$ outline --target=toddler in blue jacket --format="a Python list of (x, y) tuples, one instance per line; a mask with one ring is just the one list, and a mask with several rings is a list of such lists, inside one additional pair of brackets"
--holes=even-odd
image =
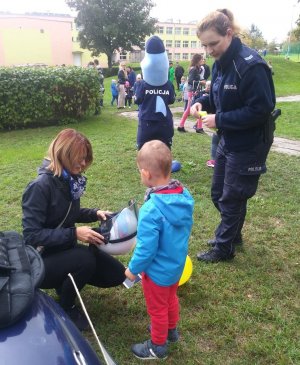
[(137, 161), (142, 183), (148, 187), (145, 196), (145, 202), (139, 211), (137, 234), (137, 244), (125, 274), (132, 282), (140, 272), (142, 275), (142, 284), (148, 313), (151, 320), (150, 330), (152, 339), (132, 346), (132, 351), (136, 357), (143, 359), (153, 359), (158, 358), (163, 359), (167, 357), (167, 342), (176, 342), (179, 337), (177, 330), (177, 323), (179, 319), (179, 303), (177, 295), (178, 283), (183, 271), (188, 251), (188, 243), (193, 222), (193, 213), (194, 201), (188, 190), (177, 180), (171, 180), (172, 154), (166, 144), (158, 140), (153, 140), (145, 143), (138, 153)]
[(112, 79), (111, 84), (111, 91), (112, 97), (111, 102), (111, 106), (113, 106), (114, 102), (115, 100), (117, 105), (118, 97), (118, 93), (117, 84), (115, 79)]

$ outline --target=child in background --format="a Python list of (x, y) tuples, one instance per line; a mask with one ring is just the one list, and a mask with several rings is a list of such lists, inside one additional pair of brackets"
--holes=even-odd
[[(209, 95), (211, 86), (211, 81), (209, 80), (207, 81), (206, 81), (204, 90), (198, 92), (194, 97), (191, 103), (191, 105), (192, 105), (197, 102), (199, 98), (200, 98), (204, 95)], [(202, 128), (202, 120), (203, 119), (199, 118), (196, 123), (193, 127), (193, 130), (194, 128), (197, 132), (197, 129)], [(200, 121), (200, 127), (199, 124), (199, 119)]]
[(215, 167), (215, 163), (216, 153), (220, 138), (219, 137), (217, 133), (213, 133), (212, 137), (211, 146), (211, 159), (206, 162), (207, 167), (211, 167), (213, 168)]
[(177, 100), (178, 101), (184, 101), (184, 95), (183, 91), (184, 85), (186, 80), (184, 76), (181, 77), (181, 83), (180, 81), (179, 88), (180, 94)]
[(127, 106), (130, 108), (131, 108), (133, 95), (133, 86), (132, 88), (129, 82), (130, 81), (126, 81), (125, 84), (125, 106), (129, 105)]
[(112, 96), (111, 105), (112, 107), (114, 103), (115, 100), (117, 105), (118, 100), (118, 93), (117, 84), (115, 79), (112, 79), (111, 84), (111, 92)]
[(151, 332), (151, 339), (141, 343), (133, 345), (131, 349), (135, 356), (141, 359), (166, 359), (168, 342), (177, 342), (179, 338), (177, 323), (179, 319), (179, 301), (177, 295), (178, 283), (183, 271), (188, 250), (188, 243), (193, 222), (193, 213), (194, 201), (188, 190), (177, 180), (171, 180), (171, 173), (172, 157), (170, 149), (162, 142), (158, 140), (153, 140), (144, 144), (137, 156), (137, 163), (142, 183), (148, 187), (145, 197), (145, 202), (139, 211), (137, 238), (137, 244), (125, 274), (132, 282), (140, 272), (142, 275), (142, 284), (148, 313), (152, 322), (149, 328)]
[(183, 92), (184, 108), (184, 112), (187, 109), (189, 97), (188, 90), (188, 81), (187, 79), (184, 83), (183, 88)]

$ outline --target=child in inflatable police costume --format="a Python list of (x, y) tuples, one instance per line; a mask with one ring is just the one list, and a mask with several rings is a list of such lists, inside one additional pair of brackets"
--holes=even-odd
[(169, 60), (162, 41), (158, 36), (153, 36), (146, 41), (145, 52), (145, 56), (141, 63), (141, 67), (143, 75), (143, 79), (139, 84), (136, 91), (135, 103), (139, 105), (139, 118), (137, 134), (137, 147), (139, 151), (143, 144), (151, 140), (160, 140), (166, 144), (170, 149), (172, 145), (172, 138), (174, 134), (173, 121), (173, 116), (168, 106), (169, 104), (173, 104), (175, 100), (175, 95), (174, 86), (168, 80)]

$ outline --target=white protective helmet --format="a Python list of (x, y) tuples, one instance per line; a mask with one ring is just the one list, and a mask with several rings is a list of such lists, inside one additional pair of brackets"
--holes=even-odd
[(120, 255), (127, 254), (135, 246), (136, 240), (137, 231), (138, 213), (137, 205), (135, 201), (130, 201), (128, 207), (126, 207), (120, 211), (112, 214), (108, 216), (106, 221), (101, 221), (100, 226), (101, 227), (94, 229), (105, 237), (105, 245), (101, 245), (97, 246), (100, 250), (104, 251), (109, 254), (114, 255)]

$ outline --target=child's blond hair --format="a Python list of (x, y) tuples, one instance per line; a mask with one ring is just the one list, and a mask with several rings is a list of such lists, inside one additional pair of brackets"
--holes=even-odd
[(144, 169), (150, 171), (153, 175), (166, 177), (170, 175), (171, 171), (172, 161), (172, 157), (171, 152), (167, 145), (159, 140), (153, 140), (144, 144), (140, 151), (138, 152), (137, 159), (137, 163), (140, 169)]

